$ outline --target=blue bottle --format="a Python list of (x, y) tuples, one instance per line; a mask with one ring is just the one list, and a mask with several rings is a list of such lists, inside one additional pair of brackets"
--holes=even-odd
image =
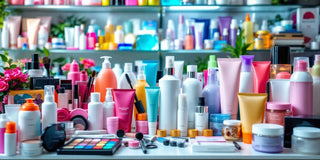
[(216, 69), (212, 67), (209, 67), (208, 70), (208, 81), (206, 86), (203, 90), (203, 97), (205, 97), (205, 105), (208, 106), (208, 111), (209, 115), (212, 114), (220, 113), (220, 91), (217, 80), (216, 73)]

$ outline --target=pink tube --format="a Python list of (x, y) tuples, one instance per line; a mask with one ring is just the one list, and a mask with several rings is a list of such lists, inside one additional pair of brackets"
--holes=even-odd
[(240, 73), (241, 65), (241, 59), (239, 58), (219, 58), (217, 59), (218, 63), (220, 82), (220, 90), (221, 98), (220, 96), (221, 102), (221, 113), (226, 114), (230, 114), (232, 119), (236, 119), (237, 118), (238, 108), (238, 101), (237, 94), (239, 90)]
[(269, 79), (270, 66), (271, 62), (269, 61), (256, 61), (252, 62), (252, 63), (254, 75), (254, 93), (266, 93), (266, 86), (267, 82)]
[(9, 16), (8, 19), (8, 25), (10, 40), (10, 48), (12, 49), (16, 49), (17, 47), (17, 39), (20, 32), (21, 18), (21, 16)]
[(125, 133), (126, 132), (131, 132), (131, 127), (133, 111), (134, 98), (135, 94), (135, 89), (113, 89), (113, 94), (115, 105), (115, 113), (116, 117), (119, 117), (119, 129), (123, 129)]

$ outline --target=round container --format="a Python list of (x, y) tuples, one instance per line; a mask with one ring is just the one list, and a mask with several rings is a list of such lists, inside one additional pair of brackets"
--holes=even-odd
[(213, 130), (211, 129), (204, 129), (202, 132), (202, 136), (210, 137), (213, 136)]
[(224, 120), (223, 122), (223, 126), (222, 133), (223, 137), (228, 141), (237, 141), (241, 139), (241, 121), (239, 120)]
[(213, 135), (216, 136), (222, 136), (223, 121), (225, 120), (229, 120), (231, 119), (231, 115), (229, 114), (210, 114), (210, 129), (213, 129)]
[(320, 130), (319, 128), (311, 127), (296, 127), (293, 129), (292, 142), (292, 148), (293, 152), (297, 153), (308, 154), (320, 154), (320, 150), (319, 146), (320, 142)]
[(172, 129), (170, 132), (171, 137), (181, 137), (181, 131), (177, 129)]
[(199, 135), (199, 131), (196, 129), (189, 129), (188, 131), (188, 135), (190, 138), (194, 138)]
[(205, 39), (204, 42), (204, 49), (209, 50), (213, 49), (213, 40), (209, 39)]
[(167, 135), (166, 130), (162, 129), (158, 129), (157, 132), (157, 137), (166, 137)]
[[(139, 132), (144, 134), (148, 134), (148, 121), (143, 121), (137, 120), (136, 123), (136, 132)], [(107, 124), (109, 124), (108, 122)]]
[(75, 131), (74, 125), (73, 121), (63, 121), (65, 122), (60, 122), (63, 123), (65, 126), (66, 138), (66, 142), (67, 141), (71, 138)]
[(260, 50), (264, 49), (264, 42), (263, 37), (262, 39), (260, 35), (258, 38), (255, 38), (254, 46), (256, 50)]
[(137, 113), (137, 117), (136, 120), (139, 121), (147, 121), (147, 113), (139, 113), (138, 115)]
[(21, 147), (20, 152), (22, 156), (26, 156), (30, 157), (34, 156), (38, 156), (42, 154), (42, 144), (40, 140), (29, 140), (21, 142)]
[(271, 5), (272, 4), (272, 0), (247, 0), (247, 5)]
[(139, 149), (140, 148), (139, 143), (139, 141), (135, 140), (130, 140), (132, 141), (128, 141), (128, 147), (131, 149)]
[(264, 124), (260, 123), (262, 124), (254, 124), (252, 127), (252, 132), (253, 136), (252, 141), (252, 146), (254, 150), (262, 152), (271, 153), (277, 153), (282, 152), (283, 148), (283, 138), (284, 130), (283, 126), (275, 124)]
[(290, 116), (292, 115), (291, 108), (291, 104), (287, 103), (273, 102), (269, 102), (267, 103), (266, 116), (266, 123), (278, 124), (284, 126), (284, 120), (285, 116)]
[(257, 37), (261, 37), (263, 40), (263, 49), (270, 49), (271, 45), (271, 35), (269, 31), (265, 31), (261, 30), (262, 31), (257, 31), (257, 33), (256, 31)]
[(107, 124), (107, 129), (108, 133), (112, 134), (116, 134), (119, 128), (119, 118), (117, 117), (108, 117), (106, 118)]

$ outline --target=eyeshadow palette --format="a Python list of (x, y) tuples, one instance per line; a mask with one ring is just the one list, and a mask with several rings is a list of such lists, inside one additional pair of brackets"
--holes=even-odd
[(78, 137), (71, 140), (66, 144), (57, 150), (58, 155), (59, 154), (65, 154), (84, 155), (113, 155), (121, 145), (121, 143), (120, 139), (114, 138), (111, 139), (107, 138), (82, 138)]

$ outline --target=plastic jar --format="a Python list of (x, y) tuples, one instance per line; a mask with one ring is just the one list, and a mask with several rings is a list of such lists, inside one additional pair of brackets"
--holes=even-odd
[(271, 45), (271, 35), (269, 31), (260, 30), (262, 31), (257, 31), (256, 33), (258, 38), (259, 37), (263, 39), (263, 49), (270, 49)]
[(222, 133), (223, 137), (228, 141), (237, 141), (241, 139), (241, 121), (239, 120), (224, 120), (223, 122), (223, 126)]
[(216, 136), (222, 136), (223, 121), (225, 120), (229, 120), (231, 119), (231, 115), (229, 114), (210, 114), (210, 129), (214, 130), (213, 131), (213, 135)]
[(283, 126), (275, 124), (265, 124), (259, 123), (261, 124), (254, 124), (252, 127), (252, 135), (253, 133), (252, 140), (252, 146), (254, 150), (262, 152), (271, 153), (277, 153), (282, 152), (283, 148), (283, 138), (284, 130)]
[(294, 129), (293, 127), (292, 144), (292, 148), (293, 152), (297, 153), (308, 154), (320, 154), (320, 150), (319, 146), (320, 142), (320, 130), (319, 128), (311, 127), (295, 127)]
[(287, 103), (272, 102), (268, 102), (267, 104), (266, 115), (266, 123), (278, 124), (284, 126), (285, 115), (286, 116), (290, 116), (292, 115), (291, 108), (291, 104)]

